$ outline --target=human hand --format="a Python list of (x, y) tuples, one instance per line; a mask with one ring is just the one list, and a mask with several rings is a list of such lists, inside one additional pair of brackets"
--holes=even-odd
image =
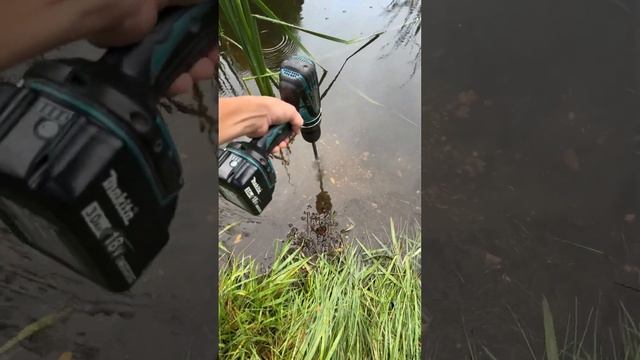
[[(130, 4), (130, 9), (126, 14), (124, 19), (113, 25), (92, 33), (89, 39), (92, 43), (98, 46), (103, 47), (121, 46), (137, 42), (143, 39), (145, 35), (151, 31), (157, 22), (159, 12), (164, 8), (170, 6), (182, 6), (196, 4), (203, 0), (140, 0), (134, 1), (126, 0)], [(177, 78), (169, 89), (167, 95), (172, 96), (184, 93), (189, 92), (195, 82), (212, 78), (215, 74), (215, 65), (218, 61), (218, 53), (217, 48), (210, 51), (206, 58), (201, 59), (186, 73), (182, 74)], [(211, 26), (215, 26), (212, 22)], [(216, 45), (212, 43), (212, 47)]]
[[(101, 47), (120, 46), (131, 44), (140, 41), (156, 24), (159, 11), (168, 6), (179, 5), (192, 5), (203, 0), (74, 0), (54, 1), (32, 0), (2, 0), (0, 7), (0, 71), (54, 48), (77, 40), (86, 39)], [(195, 64), (189, 72), (179, 77), (169, 91), (169, 96), (188, 91), (194, 81), (210, 78), (215, 75), (215, 66), (218, 62), (218, 54), (213, 50), (206, 58)]]
[[(303, 122), (302, 118), (295, 107), (278, 98), (266, 96), (238, 96), (240, 97), (222, 98), (219, 99), (219, 143), (225, 143), (235, 138), (242, 136), (247, 136), (255, 138), (264, 136), (268, 131), (269, 127), (274, 125), (290, 123), (294, 135), (299, 134)], [(288, 145), (290, 139), (285, 139), (273, 149), (272, 153), (278, 153)]]
[(174, 82), (168, 90), (168, 95), (173, 96), (189, 92), (192, 88), (194, 83), (202, 80), (206, 80), (216, 76), (216, 65), (219, 61), (217, 46), (214, 50), (210, 51), (207, 57), (200, 60), (192, 67), (188, 73), (181, 74)]

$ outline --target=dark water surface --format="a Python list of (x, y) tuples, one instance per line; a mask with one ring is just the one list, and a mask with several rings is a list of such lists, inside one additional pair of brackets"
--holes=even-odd
[[(317, 144), (323, 170), (323, 186), (342, 229), (356, 224), (349, 235), (362, 238), (365, 230), (383, 235), (391, 216), (396, 222), (413, 223), (420, 219), (420, 31), (420, 1), (316, 1), (269, 1), (273, 11), (284, 20), (309, 29), (345, 39), (361, 38), (384, 30), (388, 31), (352, 58), (322, 102), (322, 136)], [(303, 227), (301, 217), (308, 206), (316, 208), (316, 197), (321, 191), (311, 145), (300, 137), (294, 141), (288, 172), (279, 161), (274, 161), (278, 178), (273, 200), (259, 218), (247, 215), (224, 200), (220, 200), (219, 228), (235, 222), (241, 223), (219, 237), (226, 247), (261, 259), (271, 251), (275, 240), (284, 238), (289, 230), (288, 224)], [(301, 42), (329, 73), (319, 89), (323, 92), (346, 58), (366, 42), (346, 45), (325, 40), (299, 31)], [(268, 65), (276, 70), (282, 60), (295, 53), (301, 53), (279, 27), (260, 22)], [(237, 77), (248, 76), (247, 67), (240, 54), (231, 47), (223, 50), (223, 68), (221, 97), (242, 93)]]
[[(425, 303), (431, 323), (428, 332), (428, 352), (433, 359), (470, 359), (468, 344), (474, 348), (475, 360), (488, 358), (483, 346), (499, 359), (521, 359), (532, 358), (514, 317), (518, 318), (538, 358), (542, 358), (543, 342), (541, 302), (543, 295), (550, 301), (560, 345), (569, 316), (574, 322), (577, 303), (578, 333), (586, 329), (589, 310), (597, 310), (597, 339), (605, 348), (605, 353), (613, 357), (609, 331), (618, 335), (619, 301), (640, 320), (640, 292), (629, 287), (640, 288), (640, 257), (638, 177), (633, 174), (640, 168), (640, 160), (634, 153), (634, 136), (639, 128), (640, 51), (639, 12), (630, 1), (582, 0), (501, 1), (433, 0), (425, 5), (425, 96), (422, 104), (427, 137), (423, 140), (426, 258), (424, 285), (428, 293)], [(594, 334), (588, 333), (590, 348)]]

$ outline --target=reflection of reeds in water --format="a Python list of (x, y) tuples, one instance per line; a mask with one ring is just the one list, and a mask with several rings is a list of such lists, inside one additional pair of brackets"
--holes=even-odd
[(414, 52), (411, 62), (413, 69), (410, 77), (414, 76), (420, 64), (421, 54), (420, 34), (421, 32), (421, 0), (393, 0), (386, 6), (386, 11), (390, 16), (387, 22), (387, 27), (392, 23), (400, 16), (404, 14), (403, 24), (398, 30), (395, 35), (395, 39), (389, 50), (388, 44), (383, 47), (383, 51), (386, 47), (388, 50), (380, 57), (383, 58), (389, 56), (395, 51), (402, 47), (410, 47), (412, 52)]
[(420, 47), (420, 44), (415, 40), (417, 39), (421, 29), (421, 0), (415, 0), (395, 1), (395, 0), (387, 6), (387, 11), (392, 14), (389, 20), (389, 24), (396, 19), (401, 13), (405, 11), (407, 12), (404, 18), (402, 27), (398, 30), (394, 44), (394, 48), (398, 48), (402, 46), (407, 46), (411, 44), (416, 47)]
[(236, 70), (231, 58), (224, 52), (222, 52), (219, 57), (220, 59), (220, 66), (219, 75), (217, 79), (219, 92), (219, 95), (224, 96), (237, 96), (241, 95), (237, 90), (242, 88), (242, 80), (240, 76)]

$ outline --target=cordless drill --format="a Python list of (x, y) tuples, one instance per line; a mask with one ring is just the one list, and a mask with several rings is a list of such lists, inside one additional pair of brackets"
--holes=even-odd
[(79, 58), (42, 61), (32, 65), (19, 85), (0, 83), (0, 216), (20, 239), (43, 253), (109, 290), (120, 291), (128, 290), (168, 241), (168, 230), (183, 182), (179, 155), (157, 106), (160, 99), (179, 75), (187, 71), (217, 44), (217, 1), (208, 1), (194, 6), (169, 8), (161, 13), (155, 29), (139, 43), (131, 46), (109, 49), (101, 59), (94, 62)]
[[(282, 124), (271, 127), (265, 136), (248, 141), (231, 142), (223, 149), (218, 149), (218, 159), (219, 193), (227, 200), (254, 215), (260, 215), (271, 200), (275, 189), (276, 175), (273, 165), (269, 159), (269, 155), (275, 146), (292, 134), (291, 124)], [(293, 56), (282, 63), (279, 74), (279, 89), (281, 99), (295, 106), (303, 119), (303, 125), (301, 131), (303, 138), (308, 142), (312, 143), (316, 157), (315, 143), (320, 137), (321, 112), (319, 87), (315, 64), (308, 58), (301, 56)]]

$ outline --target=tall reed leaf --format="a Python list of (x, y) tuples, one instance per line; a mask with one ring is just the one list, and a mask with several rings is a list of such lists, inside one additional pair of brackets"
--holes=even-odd
[(546, 297), (543, 297), (542, 306), (543, 314), (543, 318), (545, 338), (545, 344), (547, 355), (547, 359), (552, 360), (559, 360), (559, 355), (557, 343), (553, 321), (553, 318), (548, 301), (547, 301)]
[[(262, 75), (269, 72), (264, 59), (259, 31), (255, 19), (251, 16), (251, 12), (249, 0), (223, 0), (219, 2), (219, 7), (224, 17), (227, 19), (233, 33), (238, 41), (237, 44), (242, 48), (244, 53), (247, 57), (251, 72), (255, 75)], [(268, 78), (256, 78), (255, 82), (261, 94), (267, 96), (274, 96), (274, 91)]]

